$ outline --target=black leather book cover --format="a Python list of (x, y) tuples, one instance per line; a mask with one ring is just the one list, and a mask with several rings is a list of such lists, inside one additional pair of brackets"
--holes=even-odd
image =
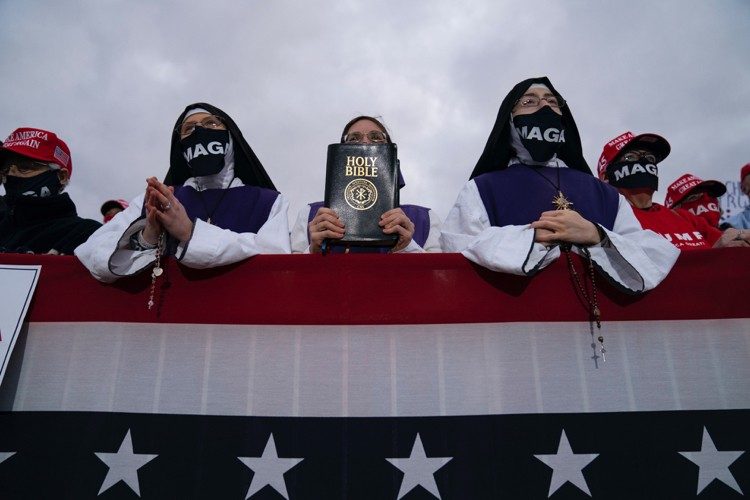
[(345, 226), (345, 234), (342, 240), (329, 240), (329, 244), (338, 245), (367, 246), (392, 246), (396, 244), (399, 235), (385, 235), (379, 225), (380, 216), (387, 211), (399, 206), (398, 192), (398, 169), (397, 148), (396, 144), (330, 144), (328, 150), (324, 205), (336, 211)]

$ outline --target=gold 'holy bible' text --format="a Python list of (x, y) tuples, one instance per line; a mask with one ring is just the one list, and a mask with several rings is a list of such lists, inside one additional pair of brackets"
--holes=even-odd
[(378, 177), (378, 169), (375, 165), (377, 157), (347, 156), (347, 161), (345, 167), (345, 176), (368, 177)]

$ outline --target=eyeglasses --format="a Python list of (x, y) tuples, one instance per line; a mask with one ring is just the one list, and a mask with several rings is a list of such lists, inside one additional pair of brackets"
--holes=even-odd
[(535, 108), (541, 105), (542, 100), (551, 107), (558, 109), (562, 108), (566, 105), (566, 101), (560, 97), (552, 96), (540, 97), (533, 95), (525, 95), (516, 102), (516, 106), (524, 108)]
[(215, 130), (227, 130), (220, 117), (213, 115), (211, 115), (199, 121), (185, 122), (180, 126), (178, 131), (181, 137), (184, 138), (192, 134), (197, 126), (208, 129)]
[(694, 201), (698, 200), (703, 197), (704, 193), (705, 192), (696, 192), (698, 193), (693, 193), (686, 196), (680, 203), (685, 203)]
[(371, 143), (383, 143), (387, 142), (387, 137), (385, 133), (381, 131), (377, 130), (373, 130), (366, 133), (360, 132), (352, 132), (344, 136), (344, 143), (363, 143), (366, 137)]
[(25, 174), (60, 168), (54, 164), (41, 162), (22, 157), (14, 157), (5, 160), (0, 167), (0, 174), (4, 175)]
[(627, 162), (635, 162), (643, 159), (652, 164), (656, 164), (656, 158), (654, 154), (646, 151), (633, 150), (625, 153), (620, 157), (620, 161)]

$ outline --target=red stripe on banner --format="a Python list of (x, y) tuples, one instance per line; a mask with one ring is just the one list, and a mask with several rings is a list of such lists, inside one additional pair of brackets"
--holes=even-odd
[[(0, 263), (21, 265), (42, 264), (42, 273), (27, 319), (32, 322), (77, 321), (237, 324), (352, 324), (486, 323), (532, 321), (586, 321), (588, 316), (583, 304), (578, 298), (564, 259), (560, 259), (532, 279), (489, 271), (473, 264), (459, 254), (383, 255), (262, 255), (231, 266), (205, 270), (188, 269), (169, 259), (163, 275), (157, 280), (156, 307), (148, 311), (150, 272), (109, 284), (97, 283), (75, 257), (5, 254), (0, 256)], [(683, 253), (668, 278), (653, 291), (633, 297), (617, 290), (596, 275), (603, 321), (741, 318), (750, 316), (750, 253), (746, 249), (730, 248)], [(581, 277), (587, 275), (581, 259), (573, 256)]]

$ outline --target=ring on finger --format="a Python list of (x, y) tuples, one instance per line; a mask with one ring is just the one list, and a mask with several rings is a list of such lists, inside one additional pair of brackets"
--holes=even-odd
[(163, 210), (168, 211), (166, 210), (170, 210), (172, 206), (171, 203), (172, 202), (167, 202), (167, 204), (165, 205), (163, 205)]

